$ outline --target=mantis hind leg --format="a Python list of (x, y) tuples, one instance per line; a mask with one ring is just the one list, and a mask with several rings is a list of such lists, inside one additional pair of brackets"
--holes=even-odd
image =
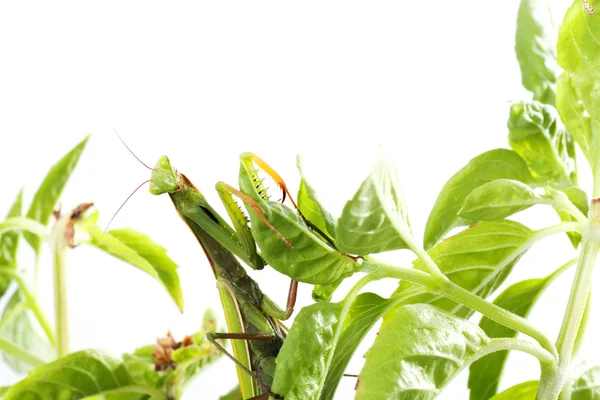
[(265, 400), (270, 397), (281, 400), (285, 399), (282, 396), (271, 391), (270, 387), (254, 372), (241, 363), (221, 345), (216, 341), (219, 339), (241, 340), (250, 341), (270, 341), (276, 339), (275, 335), (267, 333), (229, 333), (209, 332), (206, 337), (208, 341), (214, 345), (220, 351), (234, 362), (239, 367), (254, 379), (267, 390), (267, 393), (253, 397), (246, 400)]

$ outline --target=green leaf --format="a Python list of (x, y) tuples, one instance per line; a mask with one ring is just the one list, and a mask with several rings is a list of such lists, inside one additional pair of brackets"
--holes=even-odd
[[(498, 221), (485, 221), (471, 227), (441, 242), (432, 249), (427, 252), (444, 274), (454, 283), (484, 298), (488, 297), (506, 278), (518, 260), (532, 244), (533, 231), (518, 222), (506, 220)], [(404, 304), (429, 303), (458, 316), (466, 318), (472, 315), (473, 311), (467, 307), (459, 305), (453, 301), (432, 293), (427, 293), (409, 298)], [(402, 292), (417, 285), (402, 280), (396, 293)], [(416, 260), (414, 264), (415, 269), (425, 270), (424, 265), (420, 260)]]
[(335, 221), (331, 215), (317, 202), (316, 195), (303, 178), (300, 184), (298, 195), (298, 207), (306, 219), (312, 223), (324, 233), (332, 236), (335, 235)]
[(374, 165), (370, 174), (360, 187), (352, 199), (346, 203), (336, 228), (336, 246), (342, 251), (350, 254), (363, 255), (398, 249), (408, 248), (407, 241), (411, 240), (412, 236), (405, 203), (395, 168), (389, 159), (383, 158)]
[(154, 346), (150, 345), (136, 349), (132, 354), (123, 354), (123, 360), (124, 364), (133, 382), (138, 385), (152, 387), (161, 387), (165, 377), (155, 370), (155, 365), (156, 361), (152, 354)]
[(246, 200), (246, 208), (250, 217), (252, 234), (261, 252), (263, 259), (276, 270), (298, 281), (314, 284), (330, 284), (353, 274), (360, 267), (353, 259), (341, 253), (326, 242), (311, 229), (296, 211), (276, 201), (267, 200), (266, 189), (257, 183), (258, 171), (254, 162), (255, 156), (249, 153), (245, 153), (240, 156), (239, 186), (242, 192), (256, 203), (251, 205), (250, 200)]
[(476, 189), (466, 198), (463, 206), (459, 212), (459, 215), (464, 218), (477, 221), (502, 219), (528, 208), (536, 204), (548, 204), (549, 200), (537, 194), (531, 187), (516, 180), (504, 179), (499, 179), (485, 184)]
[(312, 297), (315, 302), (329, 302), (331, 299), (335, 291), (343, 281), (345, 279), (340, 277), (340, 279), (330, 284), (322, 285), (315, 285), (312, 292)]
[(237, 386), (234, 388), (228, 393), (220, 397), (219, 400), (244, 400), (242, 397), (241, 391), (239, 386)]
[(538, 380), (533, 380), (518, 384), (506, 390), (501, 393), (496, 395), (489, 400), (536, 400), (536, 395), (538, 388)]
[[(89, 135), (60, 160), (54, 165), (50, 169), (34, 196), (26, 217), (47, 225), (53, 210), (71, 174), (76, 166), (89, 138)], [(37, 254), (39, 252), (41, 242), (38, 236), (25, 232), (24, 236)]]
[[(475, 362), (471, 365), (468, 385), (470, 390), (470, 400), (488, 399), (496, 393), (509, 351), (499, 351), (490, 354)], [(542, 293), (558, 274), (554, 273), (547, 277), (525, 280), (511, 285), (495, 299), (494, 304), (499, 306), (522, 317), (526, 317)], [(483, 317), (479, 325), (489, 338), (511, 337), (516, 337), (516, 332), (487, 318)]]
[(571, 400), (595, 400), (600, 398), (600, 365), (596, 365), (588, 368), (576, 378), (571, 381)]
[(555, 100), (556, 82), (559, 71), (555, 53), (556, 35), (549, 5), (543, 0), (521, 0), (517, 18), (516, 42), (515, 51), (521, 70), (523, 86), (534, 94), (534, 99), (547, 104), (554, 104)]
[[(17, 289), (14, 293), (7, 304), (0, 319), (0, 337), (11, 342), (32, 354), (43, 360), (49, 361), (55, 358), (55, 352), (51, 344), (48, 342), (32, 312), (27, 306), (24, 296)], [(31, 369), (31, 365), (9, 354), (3, 353), (3, 359), (14, 371), (20, 374), (25, 374)]]
[(0, 397), (5, 395), (6, 393), (10, 388), (10, 386), (3, 386), (5, 387), (0, 387)]
[[(598, 176), (600, 153), (600, 93), (596, 84), (597, 80), (598, 66), (600, 62), (600, 43), (597, 39), (600, 35), (600, 21), (596, 16), (588, 15), (581, 1), (574, 1), (565, 16), (559, 30), (558, 48), (558, 62), (564, 71), (558, 79), (557, 92), (557, 108), (562, 119), (571, 134), (582, 150), (592, 168), (594, 176)], [(589, 5), (595, 4), (590, 0)]]
[(514, 151), (522, 157), (530, 168), (532, 176), (539, 181), (545, 183), (549, 181), (554, 183), (561, 187), (571, 186), (576, 183), (577, 179), (574, 142), (571, 136), (564, 128), (554, 106), (533, 101), (513, 104), (510, 109), (510, 116), (508, 121), (509, 137), (509, 142)]
[(358, 268), (357, 264), (350, 258), (331, 247), (312, 232), (297, 213), (286, 206), (274, 201), (265, 201), (261, 205), (268, 221), (278, 233), (274, 232), (252, 209), (248, 208), (251, 220), (251, 226), (253, 235), (265, 261), (276, 270), (298, 281), (313, 284), (330, 284), (349, 276)]
[(75, 400), (97, 395), (115, 393), (132, 393), (132, 396), (118, 396), (119, 399), (139, 399), (143, 393), (150, 394), (157, 393), (156, 389), (146, 388), (135, 385), (122, 362), (98, 350), (86, 350), (70, 354), (48, 364), (35, 368), (27, 377), (11, 387), (5, 395), (4, 400), (42, 400), (65, 399)]
[(146, 235), (131, 229), (122, 229), (112, 230), (105, 233), (96, 225), (97, 212), (76, 225), (89, 235), (89, 239), (84, 241), (111, 255), (136, 267), (147, 273), (160, 282), (172, 297), (179, 309), (183, 312), (183, 295), (181, 290), (179, 277), (177, 273), (177, 264), (168, 257), (166, 249), (153, 241)]
[(442, 189), (428, 218), (424, 236), (424, 246), (427, 250), (432, 247), (449, 231), (454, 227), (468, 225), (472, 222), (459, 217), (458, 212), (463, 205), (466, 198), (472, 191), (486, 183), (499, 179), (512, 179), (524, 183), (532, 183), (532, 178), (526, 163), (516, 152), (504, 149), (496, 149), (484, 153), (474, 158), (464, 167), (451, 177)]
[(304, 163), (302, 154), (297, 155), (297, 167), (301, 176), (301, 181), (298, 196), (298, 207), (305, 217), (319, 228), (322, 232), (327, 233), (334, 238), (335, 234), (336, 220), (319, 201), (318, 197), (312, 186), (306, 177), (304, 169)]
[[(589, 200), (586, 192), (577, 187), (571, 187), (560, 190), (567, 196), (567, 200), (572, 202), (583, 214), (587, 216), (589, 212)], [(581, 235), (576, 232), (568, 232), (567, 234), (573, 246), (577, 248), (582, 239)], [(556, 210), (562, 222), (574, 222), (576, 219), (566, 212), (560, 209), (555, 207)]]
[(360, 374), (356, 396), (356, 400), (381, 399), (433, 399), (441, 390), (489, 341), (486, 335), (475, 325), (465, 320), (460, 319), (434, 307), (422, 304), (398, 307), (389, 321), (382, 326), (373, 346), (367, 351), (365, 364)]
[[(7, 232), (0, 235), (0, 269), (8, 268), (14, 271), (17, 266), (17, 253), (20, 236), (18, 232)], [(22, 189), (18, 194), (7, 216), (7, 219), (13, 217), (18, 217), (22, 215)], [(0, 298), (2, 298), (12, 281), (12, 279), (0, 273)]]
[(296, 317), (277, 359), (276, 369), (273, 383), (272, 391), (282, 396), (287, 400), (318, 399), (323, 387), (324, 382), (332, 356), (337, 326), (339, 322), (342, 305), (337, 303), (317, 303), (301, 309)]
[(389, 300), (372, 293), (362, 293), (354, 300), (346, 317), (329, 367), (320, 400), (332, 400), (336, 389), (354, 353), (368, 332), (381, 317), (389, 305)]

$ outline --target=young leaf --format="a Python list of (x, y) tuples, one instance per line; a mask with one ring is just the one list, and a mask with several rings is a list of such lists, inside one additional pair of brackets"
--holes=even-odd
[(516, 44), (515, 46), (516, 54), (521, 70), (523, 86), (534, 94), (534, 99), (547, 104), (554, 104), (555, 100), (556, 82), (559, 71), (555, 53), (556, 37), (549, 5), (543, 0), (521, 0), (517, 18)]
[(277, 358), (276, 368), (272, 391), (282, 396), (287, 400), (318, 399), (323, 387), (325, 377), (331, 361), (337, 327), (343, 305), (336, 303), (318, 303), (303, 308), (295, 318), (294, 323)]
[[(15, 271), (17, 264), (16, 258), (19, 240), (20, 237), (18, 232), (7, 232), (0, 235), (0, 269), (7, 268)], [(7, 218), (22, 216), (22, 189), (18, 194), (7, 216)], [(0, 298), (2, 298), (6, 292), (12, 280), (8, 277), (0, 273)]]
[(544, 198), (536, 193), (531, 187), (516, 180), (504, 179), (499, 179), (485, 184), (476, 189), (466, 198), (463, 206), (459, 212), (460, 216), (466, 219), (478, 221), (502, 219), (537, 204), (549, 203), (549, 200)]
[(508, 121), (509, 137), (509, 142), (514, 151), (518, 153), (530, 167), (532, 176), (536, 179), (545, 183), (549, 181), (555, 183), (562, 188), (576, 183), (576, 170), (574, 142), (570, 134), (564, 129), (554, 106), (532, 101), (513, 104), (510, 109), (510, 116)]
[(600, 366), (596, 365), (588, 368), (576, 378), (571, 381), (570, 386), (571, 400), (594, 400), (600, 398)]
[(458, 217), (458, 212), (463, 205), (466, 198), (472, 191), (486, 183), (499, 179), (512, 179), (524, 183), (531, 183), (532, 179), (527, 165), (524, 161), (516, 152), (504, 149), (496, 149), (484, 153), (474, 158), (464, 167), (451, 177), (442, 189), (428, 218), (424, 236), (424, 247), (428, 249), (434, 246), (448, 231), (457, 226), (468, 225), (472, 222)]
[[(51, 345), (43, 334), (36, 320), (26, 304), (26, 300), (19, 290), (16, 290), (7, 304), (0, 319), (0, 337), (9, 341), (42, 359), (48, 361), (52, 360), (55, 356), (55, 352)], [(9, 354), (3, 353), (3, 359), (14, 371), (20, 374), (25, 374), (31, 369), (31, 365)]]
[(96, 225), (97, 212), (77, 225), (83, 231), (90, 236), (85, 242), (144, 271), (160, 282), (169, 293), (181, 311), (183, 311), (183, 296), (177, 271), (177, 265), (167, 255), (166, 249), (154, 242), (146, 235), (131, 229), (124, 229), (112, 230), (105, 233)]
[(298, 195), (298, 206), (300, 210), (307, 219), (314, 224), (325, 233), (329, 233), (335, 239), (335, 234), (336, 220), (325, 208), (319, 201), (316, 193), (307, 179), (304, 170), (304, 164), (302, 154), (297, 155), (297, 167), (302, 178)]
[(557, 108), (562, 119), (575, 140), (580, 146), (592, 169), (594, 176), (598, 175), (600, 155), (600, 93), (596, 88), (598, 65), (600, 58), (600, 45), (597, 39), (600, 35), (600, 21), (596, 16), (588, 15), (583, 4), (576, 0), (566, 13), (559, 30), (558, 48), (558, 62), (564, 71), (558, 79), (557, 92)]
[(344, 321), (341, 333), (337, 342), (334, 352), (324, 384), (320, 400), (331, 400), (348, 364), (356, 350), (368, 332), (381, 317), (389, 305), (390, 301), (372, 293), (363, 293), (356, 297)]
[(300, 182), (300, 189), (298, 189), (298, 207), (306, 219), (308, 220), (324, 233), (332, 236), (335, 235), (335, 230), (331, 233), (329, 230), (328, 226), (335, 229), (335, 221), (331, 215), (321, 207), (321, 205), (315, 200), (316, 198), (313, 191), (303, 178)]
[(156, 360), (152, 354), (154, 349), (153, 344), (135, 349), (133, 353), (123, 355), (123, 362), (133, 382), (137, 385), (152, 387), (161, 387), (166, 377), (157, 371), (155, 369)]
[[(476, 361), (471, 365), (468, 385), (470, 390), (470, 400), (489, 399), (496, 393), (508, 353), (508, 351), (499, 351), (490, 354)], [(560, 270), (559, 270), (545, 278), (530, 279), (515, 283), (502, 292), (495, 300), (494, 304), (525, 318), (542, 293), (558, 275)], [(516, 332), (485, 317), (483, 317), (479, 325), (489, 338), (510, 337), (516, 337)]]
[(336, 246), (342, 251), (350, 254), (363, 255), (404, 248), (409, 248), (406, 242), (412, 236), (405, 203), (395, 168), (389, 159), (383, 158), (374, 165), (370, 174), (360, 187), (352, 199), (346, 203), (336, 228)]
[(338, 287), (343, 282), (344, 278), (340, 278), (340, 279), (330, 284), (322, 285), (315, 285), (312, 292), (312, 297), (315, 302), (327, 302), (331, 301), (333, 294)]
[(538, 388), (538, 380), (533, 380), (518, 384), (492, 397), (490, 400), (513, 400), (517, 399), (520, 400), (536, 400), (536, 396)]
[[(175, 374), (181, 385), (185, 385), (210, 364), (217, 360), (222, 354), (216, 347), (209, 343), (205, 342), (188, 346), (178, 349), (173, 352), (172, 359), (176, 364)], [(206, 333), (203, 332), (204, 337)]]
[[(51, 168), (34, 196), (26, 217), (47, 225), (53, 210), (71, 174), (76, 166), (89, 138), (89, 135), (77, 145)], [(24, 231), (24, 237), (38, 254), (41, 242), (39, 237)]]
[[(484, 298), (490, 295), (506, 278), (518, 260), (532, 244), (533, 231), (518, 222), (506, 220), (498, 221), (485, 221), (471, 227), (443, 241), (428, 252), (443, 273), (454, 283)], [(473, 311), (463, 306), (458, 305), (453, 301), (431, 293), (426, 293), (409, 299), (404, 304), (429, 303), (454, 314), (465, 318), (471, 315)], [(402, 280), (396, 292), (400, 293), (416, 285)], [(415, 260), (414, 267), (423, 270), (424, 266), (420, 260)]]
[(5, 400), (13, 400), (64, 399), (77, 400), (96, 395), (104, 395), (120, 393), (131, 393), (131, 396), (118, 396), (123, 400), (131, 400), (141, 398), (143, 394), (156, 394), (159, 390), (135, 385), (122, 362), (98, 350), (86, 350), (70, 354), (48, 364), (35, 368), (27, 377), (11, 387), (3, 398)]
[(392, 398), (433, 399), (441, 390), (489, 341), (486, 335), (475, 325), (465, 320), (460, 319), (434, 307), (422, 304), (399, 307), (395, 310), (393, 316), (381, 328), (373, 346), (367, 351), (365, 364), (360, 374), (356, 396), (356, 400), (362, 400)]

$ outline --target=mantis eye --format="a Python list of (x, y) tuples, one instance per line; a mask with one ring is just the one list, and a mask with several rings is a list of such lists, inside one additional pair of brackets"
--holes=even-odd
[(158, 195), (165, 193), (173, 193), (179, 189), (178, 178), (178, 174), (172, 166), (169, 160), (166, 156), (161, 156), (153, 168), (150, 181), (150, 187), (149, 189), (151, 194)]

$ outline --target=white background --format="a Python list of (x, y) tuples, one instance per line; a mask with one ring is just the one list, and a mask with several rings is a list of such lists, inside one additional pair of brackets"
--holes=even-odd
[[(274, 166), (295, 193), (299, 181), (294, 156), (303, 151), (312, 152), (316, 187), (337, 214), (367, 172), (368, 163), (381, 145), (396, 161), (402, 176), (414, 231), (421, 237), (428, 213), (443, 183), (472, 157), (488, 149), (506, 146), (506, 123), (510, 102), (530, 98), (520, 85), (520, 76), (513, 49), (517, 1), (429, 1), (413, 2), (222, 2), (70, 3), (0, 3), (0, 210), (7, 210), (19, 188), (24, 185), (27, 204), (50, 165), (91, 131), (93, 135), (61, 201), (66, 210), (88, 200), (97, 203), (103, 227), (129, 193), (149, 176), (149, 171), (136, 162), (113, 134), (112, 124), (142, 160), (151, 165), (164, 153), (218, 206), (213, 184), (220, 180), (236, 184), (239, 152), (255, 151)], [(213, 276), (196, 241), (180, 220), (167, 197), (152, 197), (145, 187), (127, 203), (111, 227), (135, 227), (165, 246), (179, 266), (187, 311), (181, 316), (162, 288), (147, 275), (83, 245), (69, 254), (68, 287), (73, 351), (92, 347), (109, 349), (117, 355), (154, 341), (171, 329), (177, 337), (198, 330), (204, 308), (219, 307)], [(544, 241), (524, 256), (508, 282), (547, 275), (574, 254), (564, 234)], [(572, 274), (567, 274), (547, 292), (530, 319), (553, 338), (557, 333)], [(235, 385), (234, 366), (224, 358), (194, 382), (184, 399), (214, 399)], [(529, 356), (511, 355), (502, 387), (538, 377), (538, 367)], [(288, 281), (267, 270), (254, 274), (264, 291), (283, 305)], [(50, 256), (45, 248), (40, 289), (44, 308), (52, 315)], [(551, 209), (529, 211), (521, 220), (538, 229), (558, 221)], [(461, 374), (440, 398), (467, 398), (466, 374)], [(592, 321), (587, 348), (581, 354), (597, 357), (599, 325)], [(354, 379), (344, 378), (337, 395), (340, 400), (353, 397)], [(373, 331), (347, 371), (358, 374), (364, 353), (373, 339)], [(0, 365), (0, 386), (15, 382), (19, 378)], [(387, 257), (400, 265), (408, 265), (411, 255), (401, 252)], [(301, 285), (299, 305), (311, 303), (309, 285)], [(396, 284), (387, 282), (369, 288), (386, 296)], [(24, 244), (22, 268), (31, 268), (31, 255)], [(560, 11), (570, 2), (554, 1)], [(590, 188), (586, 170), (581, 181)]]

